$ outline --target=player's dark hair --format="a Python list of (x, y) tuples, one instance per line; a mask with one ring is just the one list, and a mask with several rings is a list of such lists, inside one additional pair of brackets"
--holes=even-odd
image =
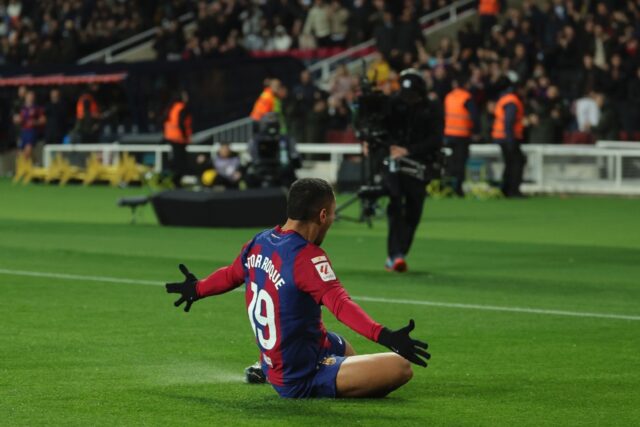
[(306, 221), (314, 219), (322, 209), (327, 207), (335, 197), (331, 186), (327, 181), (316, 178), (302, 178), (294, 182), (289, 189), (287, 205), (287, 215), (289, 219)]

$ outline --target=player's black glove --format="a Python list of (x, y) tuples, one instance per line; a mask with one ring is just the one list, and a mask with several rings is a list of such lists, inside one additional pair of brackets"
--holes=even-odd
[(410, 338), (409, 333), (415, 328), (415, 323), (412, 318), (408, 325), (400, 329), (393, 331), (387, 328), (383, 328), (378, 337), (378, 343), (382, 344), (411, 362), (426, 368), (427, 364), (424, 359), (428, 360), (431, 356), (426, 350), (429, 344)]
[(190, 272), (184, 264), (180, 264), (179, 267), (180, 271), (185, 275), (185, 281), (178, 283), (167, 283), (166, 286), (167, 293), (178, 293), (182, 296), (173, 304), (177, 307), (186, 301), (186, 305), (184, 308), (184, 312), (189, 312), (191, 306), (196, 300), (200, 299), (197, 294), (196, 287), (198, 280), (195, 275)]

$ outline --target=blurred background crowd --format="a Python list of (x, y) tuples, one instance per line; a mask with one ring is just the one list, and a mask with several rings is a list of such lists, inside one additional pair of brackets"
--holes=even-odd
[[(398, 90), (398, 72), (413, 66), (426, 78), (430, 99), (442, 101), (452, 88), (452, 81), (462, 75), (469, 79), (469, 88), (480, 111), (482, 139), (489, 141), (493, 104), (504, 87), (516, 84), (525, 106), (526, 141), (532, 143), (592, 143), (597, 139), (640, 139), (640, 67), (638, 45), (640, 30), (640, 0), (524, 0), (515, 8), (496, 0), (497, 10), (487, 14), (480, 10), (479, 25), (468, 24), (456, 35), (427, 40), (418, 18), (450, 4), (440, 0), (254, 0), (174, 1), (66, 0), (1, 0), (0, 5), (0, 65), (27, 65), (75, 62), (79, 57), (157, 25), (153, 48), (159, 61), (189, 61), (212, 58), (269, 55), (292, 55), (304, 59), (307, 67), (317, 60), (373, 38), (376, 52), (367, 69), (368, 76), (385, 94)], [(351, 125), (352, 104), (360, 90), (360, 75), (340, 65), (328, 81), (318, 81), (310, 71), (301, 72), (298, 80), (278, 85), (277, 93), (287, 132), (299, 142), (354, 141)], [(32, 102), (44, 121), (18, 120), (32, 88), (17, 88), (10, 117), (16, 126), (55, 127), (56, 138), (47, 142), (62, 142), (78, 117), (78, 96), (88, 90), (35, 89)], [(123, 124), (124, 90), (105, 85), (93, 93), (101, 111), (111, 111)], [(150, 131), (161, 131), (169, 104), (151, 104), (146, 112)], [(190, 25), (184, 25), (179, 18), (188, 13), (194, 14)], [(10, 135), (16, 139), (19, 130)]]

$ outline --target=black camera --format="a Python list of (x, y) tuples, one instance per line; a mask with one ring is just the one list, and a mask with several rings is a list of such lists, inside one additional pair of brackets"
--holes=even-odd
[(280, 123), (276, 113), (268, 113), (261, 120), (257, 130), (249, 144), (249, 152), (251, 156), (251, 163), (248, 168), (246, 181), (248, 186), (253, 188), (260, 187), (268, 187), (289, 186), (295, 179), (295, 169), (300, 167), (300, 161), (292, 141), (280, 132)]
[[(406, 116), (420, 109), (429, 115), (429, 102), (426, 95), (427, 90), (425, 81), (418, 71), (414, 69), (408, 69), (401, 72), (399, 80), (400, 90), (398, 94), (392, 97), (372, 88), (371, 84), (365, 75), (362, 76), (362, 94), (356, 99), (356, 119), (354, 123), (356, 134), (359, 139), (368, 143), (372, 166), (369, 173), (378, 174), (384, 170), (406, 174), (425, 181), (437, 178), (441, 175), (443, 159), (440, 149), (440, 143), (430, 153), (422, 155), (420, 159), (402, 158), (393, 160), (388, 158), (388, 148), (392, 145), (406, 146), (417, 141), (413, 141), (416, 137), (412, 128), (415, 124), (406, 121)], [(427, 116), (424, 121), (429, 121)]]

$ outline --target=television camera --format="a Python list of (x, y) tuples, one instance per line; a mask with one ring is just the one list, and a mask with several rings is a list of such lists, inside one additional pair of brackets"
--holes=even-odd
[[(361, 92), (353, 106), (356, 137), (367, 145), (368, 155), (362, 155), (367, 159), (362, 168), (362, 184), (355, 196), (348, 200), (337, 208), (338, 218), (366, 222), (371, 227), (373, 217), (379, 209), (378, 199), (388, 194), (382, 182), (384, 173), (401, 173), (426, 182), (441, 176), (444, 158), (439, 147), (427, 156), (426, 163), (407, 157), (402, 157), (394, 159), (389, 156), (389, 148), (393, 145), (407, 146), (412, 140), (412, 130), (402, 124), (401, 111), (416, 108), (426, 102), (426, 85), (422, 77), (416, 70), (410, 69), (403, 71), (400, 75), (401, 90), (397, 96), (390, 96), (374, 88), (367, 77), (363, 66), (363, 73), (361, 77)], [(344, 209), (357, 201), (361, 201), (361, 213), (358, 219), (350, 218), (341, 214)]]

